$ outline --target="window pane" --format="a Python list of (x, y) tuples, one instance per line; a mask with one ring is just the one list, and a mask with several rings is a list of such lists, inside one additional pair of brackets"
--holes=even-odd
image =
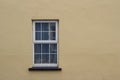
[(50, 44), (50, 53), (57, 53), (57, 44)]
[(35, 31), (41, 31), (41, 23), (36, 23), (35, 26)]
[(49, 54), (42, 54), (42, 63), (49, 63)]
[(41, 63), (41, 54), (35, 54), (34, 59), (34, 63)]
[(47, 32), (42, 32), (42, 40), (48, 40), (49, 38), (49, 33)]
[(55, 40), (56, 39), (56, 35), (55, 32), (50, 32), (50, 40)]
[(57, 55), (55, 54), (50, 54), (50, 63), (57, 63)]
[(42, 53), (49, 53), (49, 44), (42, 44)]
[(35, 44), (34, 47), (34, 52), (37, 53), (41, 53), (41, 44)]
[(55, 31), (56, 30), (55, 25), (55, 23), (50, 23), (50, 31)]
[(35, 40), (41, 40), (41, 32), (35, 32)]
[(48, 23), (42, 23), (42, 31), (48, 31), (49, 30), (48, 25)]

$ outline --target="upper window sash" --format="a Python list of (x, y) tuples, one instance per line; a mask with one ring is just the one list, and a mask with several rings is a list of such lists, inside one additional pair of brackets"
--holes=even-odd
[[(42, 42), (43, 41), (43, 42), (50, 42), (51, 41), (51, 42), (57, 42), (58, 41), (58, 21), (33, 21), (33, 37), (34, 37), (34, 42)], [(49, 23), (49, 26), (48, 27), (49, 27), (49, 30), (48, 31), (46, 31), (47, 29), (42, 29), (41, 32), (40, 29), (37, 30), (35, 29), (36, 28), (36, 23), (44, 24), (44, 23)], [(55, 23), (55, 30), (54, 29), (51, 29), (50, 25), (51, 23)], [(40, 36), (41, 38), (38, 38), (37, 40), (36, 35), (37, 33), (42, 33), (41, 36)], [(47, 35), (46, 38), (44, 38), (45, 36), (44, 35)], [(55, 40), (54, 37), (51, 37), (55, 35)], [(44, 27), (43, 25), (42, 27)], [(40, 35), (40, 34), (37, 34)], [(48, 39), (49, 36), (49, 39)], [(53, 35), (51, 36), (51, 35)], [(51, 30), (51, 31), (50, 31)], [(53, 30), (53, 31), (52, 31)], [(36, 33), (36, 34), (35, 33)], [(48, 34), (48, 35), (47, 34)]]

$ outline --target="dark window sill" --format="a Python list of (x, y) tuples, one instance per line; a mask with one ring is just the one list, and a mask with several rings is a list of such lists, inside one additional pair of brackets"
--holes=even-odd
[(56, 67), (32, 67), (27, 70), (31, 71), (61, 71), (63, 69)]

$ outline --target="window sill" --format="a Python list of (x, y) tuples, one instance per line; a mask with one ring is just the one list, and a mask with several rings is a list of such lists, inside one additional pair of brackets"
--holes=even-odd
[(30, 71), (61, 71), (62, 69), (63, 68), (53, 67), (34, 67), (27, 69)]

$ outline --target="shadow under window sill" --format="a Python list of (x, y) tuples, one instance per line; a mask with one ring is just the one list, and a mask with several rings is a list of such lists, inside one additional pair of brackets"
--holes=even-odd
[(61, 71), (62, 69), (63, 68), (55, 67), (32, 67), (27, 70), (32, 71)]

